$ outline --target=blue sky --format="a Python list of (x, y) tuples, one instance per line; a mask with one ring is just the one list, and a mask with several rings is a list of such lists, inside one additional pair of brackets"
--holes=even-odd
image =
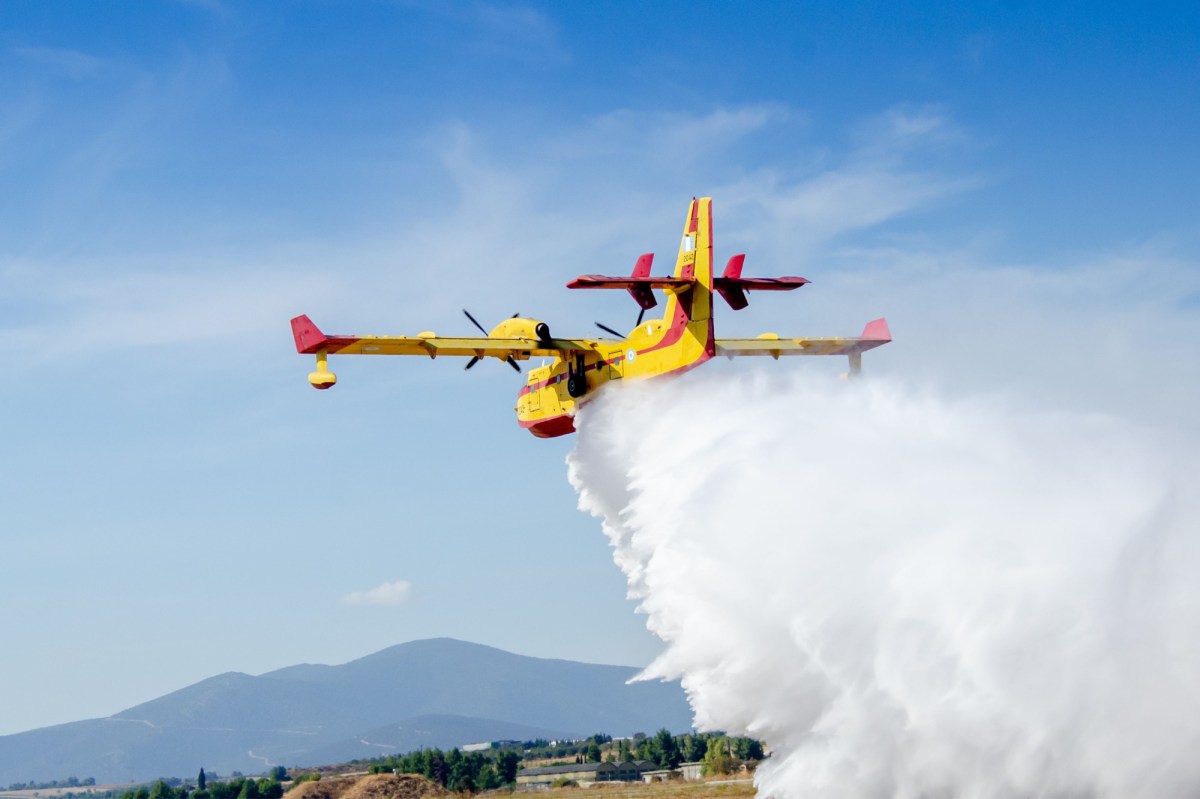
[(562, 464), (572, 440), (536, 441), (516, 427), (511, 408), (519, 382), (506, 367), (388, 359), (335, 362), (340, 386), (322, 394), (306, 387), (309, 360), (294, 354), (286, 320), (303, 311), (332, 333), (468, 332), (462, 306), (487, 323), (518, 311), (547, 320), (555, 332), (588, 334), (593, 319), (626, 326), (637, 311), (624, 294), (567, 292), (562, 284), (581, 272), (625, 272), (642, 251), (671, 254), (690, 197), (713, 195), (718, 258), (747, 251), (747, 275), (802, 274), (814, 283), (795, 295), (756, 299), (748, 312), (719, 320), (725, 333), (848, 334), (886, 313), (897, 342), (867, 358), (869, 368), (945, 392), (1008, 392), (1027, 402), (1121, 415), (1193, 438), (1200, 306), (1200, 12), (1185, 4), (1139, 5), (759, 3), (231, 3), (202, 1), (131, 4), (10, 2), (0, 9), (0, 327), (6, 340), (0, 542), (0, 734), (112, 712), (224, 670), (259, 672), (297, 662), (341, 662), (405, 640), (446, 634), (535, 655), (643, 665), (659, 650), (629, 602), (596, 521), (578, 512)]

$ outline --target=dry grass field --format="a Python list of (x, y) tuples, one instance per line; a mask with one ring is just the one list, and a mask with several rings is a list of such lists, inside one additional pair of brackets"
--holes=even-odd
[(110, 790), (125, 790), (138, 787), (141, 783), (122, 783), (120, 784), (55, 788), (31, 789), (16, 791), (0, 790), (0, 799), (52, 799), (71, 794), (78, 796), (85, 794), (105, 793)]
[(756, 791), (750, 779), (737, 779), (736, 780), (688, 781), (677, 780), (647, 784), (643, 783), (600, 783), (588, 788), (567, 787), (555, 789), (545, 792), (517, 793), (512, 796), (546, 797), (553, 799), (732, 799), (736, 797), (753, 797)]
[[(599, 783), (589, 788), (565, 787), (548, 790), (511, 792), (507, 790), (497, 790), (478, 795), (484, 799), (634, 799), (732, 799), (755, 796), (755, 790), (749, 778), (706, 781), (672, 781), (652, 783)], [(327, 775), (320, 781), (300, 784), (286, 794), (284, 799), (454, 799), (455, 795), (447, 792), (421, 777), (409, 775)], [(0, 791), (0, 799), (53, 799), (69, 791), (78, 795), (86, 792), (129, 789), (137, 784), (121, 784), (69, 789), (48, 789), (21, 791)]]
[[(652, 783), (599, 783), (587, 788), (567, 787), (543, 790), (513, 792), (506, 790), (492, 791), (479, 795), (485, 799), (620, 799), (732, 799), (755, 796), (754, 788), (749, 778), (690, 782), (680, 780)], [(336, 777), (303, 784), (285, 794), (285, 799), (453, 799), (454, 794), (450, 794), (421, 777), (409, 775), (378, 775), (367, 777)]]

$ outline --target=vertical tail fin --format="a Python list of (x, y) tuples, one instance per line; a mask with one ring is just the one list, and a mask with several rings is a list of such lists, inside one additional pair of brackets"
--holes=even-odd
[(692, 199), (685, 222), (674, 277), (692, 281), (691, 289), (677, 298), (688, 318), (694, 321), (703, 321), (711, 318), (711, 295), (713, 283), (712, 260), (712, 199), (707, 198)]

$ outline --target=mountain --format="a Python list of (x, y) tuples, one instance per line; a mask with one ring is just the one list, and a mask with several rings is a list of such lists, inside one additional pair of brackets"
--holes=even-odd
[(146, 780), (161, 776), (193, 776), (201, 767), (221, 773), (261, 773), (273, 765), (312, 765), (407, 751), (425, 746), (448, 748), (468, 743), (504, 739), (583, 737), (600, 731), (619, 736), (662, 728), (683, 732), (691, 726), (691, 715), (679, 683), (625, 683), (638, 669), (521, 656), (490, 647), (444, 638), (407, 642), (338, 666), (301, 664), (255, 676), (234, 672), (218, 675), (108, 717), (60, 725), (0, 737), (0, 784), (91, 776), (102, 782)]

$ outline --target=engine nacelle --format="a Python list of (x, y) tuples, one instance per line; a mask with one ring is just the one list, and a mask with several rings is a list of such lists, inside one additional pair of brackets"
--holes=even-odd
[(538, 320), (518, 317), (514, 317), (503, 321), (492, 329), (490, 336), (502, 338), (521, 338), (532, 339), (542, 342), (548, 342), (552, 338), (547, 324)]

